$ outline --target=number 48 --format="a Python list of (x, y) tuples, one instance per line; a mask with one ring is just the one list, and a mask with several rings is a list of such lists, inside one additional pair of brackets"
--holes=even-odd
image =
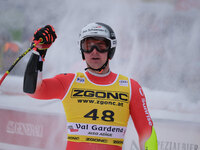
[[(114, 112), (110, 110), (104, 110), (102, 113), (103, 116), (100, 118), (104, 121), (113, 122), (114, 120), (113, 115), (114, 117)], [(97, 120), (99, 118), (97, 114), (98, 109), (97, 111), (97, 109), (94, 109), (92, 110), (88, 113), (85, 115), (83, 116), (86, 118), (92, 118), (92, 120)]]

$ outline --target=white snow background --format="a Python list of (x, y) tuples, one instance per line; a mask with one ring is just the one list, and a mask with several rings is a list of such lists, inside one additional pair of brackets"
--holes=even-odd
[[(1, 12), (0, 16), (1, 34), (4, 30), (13, 29), (20, 27), (26, 31), (26, 35), (21, 42), (22, 53), (29, 47), (29, 40), (37, 28), (50, 24), (54, 26), (58, 37), (55, 43), (49, 48), (44, 67), (43, 78), (52, 77), (57, 74), (71, 72), (84, 71), (85, 63), (81, 58), (77, 43), (79, 33), (82, 27), (91, 22), (103, 22), (111, 26), (115, 31), (118, 43), (115, 55), (111, 62), (111, 70), (128, 76), (138, 81), (142, 86), (147, 99), (148, 108), (152, 117), (155, 122), (155, 127), (157, 132), (160, 150), (187, 150), (184, 144), (197, 145), (188, 147), (192, 150), (200, 149), (200, 93), (200, 23), (200, 9), (199, 5), (193, 5), (190, 3), (186, 3), (187, 8), (180, 8), (177, 1), (165, 1), (115, 0), (103, 0), (99, 1), (93, 0), (86, 0), (82, 1), (78, 0), (38, 1), (32, 1), (18, 0), (17, 2), (10, 0), (6, 1), (1, 0), (0, 3)], [(41, 101), (30, 98), (22, 92), (23, 77), (22, 76), (29, 58), (30, 54), (27, 54), (8, 76), (5, 80), (0, 88), (0, 108), (6, 109), (25, 110), (49, 113), (63, 114), (64, 112), (60, 101), (55, 100), (51, 101)], [(124, 149), (131, 150), (138, 149), (133, 140), (133, 135), (128, 132), (126, 136), (126, 140)], [(168, 148), (162, 145), (165, 141), (172, 147)], [(132, 131), (133, 125), (130, 120), (128, 129)], [(16, 69), (20, 69), (20, 75), (14, 73)], [(11, 149), (8, 145), (3, 145), (4, 149)], [(6, 67), (14, 63), (10, 62)], [(18, 148), (12, 147), (13, 150)]]

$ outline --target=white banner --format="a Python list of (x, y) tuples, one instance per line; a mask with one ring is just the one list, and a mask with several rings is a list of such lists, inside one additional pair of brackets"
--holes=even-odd
[(68, 134), (73, 135), (77, 135), (92, 136), (103, 137), (114, 138), (123, 139), (126, 131), (126, 127), (118, 126), (111, 126), (103, 125), (91, 124), (75, 123), (68, 122), (67, 124), (67, 128)]

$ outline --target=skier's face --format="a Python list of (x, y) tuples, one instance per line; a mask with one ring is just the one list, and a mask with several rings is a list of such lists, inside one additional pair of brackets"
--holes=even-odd
[[(88, 65), (93, 68), (96, 69), (97, 69), (103, 66), (107, 60), (108, 52), (109, 51), (101, 52), (98, 50), (97, 51), (97, 47), (94, 47), (92, 51), (90, 53), (84, 52), (85, 59)], [(87, 41), (87, 45), (96, 45), (100, 47), (100, 46), (103, 47), (105, 43), (102, 43), (102, 41), (91, 39)]]

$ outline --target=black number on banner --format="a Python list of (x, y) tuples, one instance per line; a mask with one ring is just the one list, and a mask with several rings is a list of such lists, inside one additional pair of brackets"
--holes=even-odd
[(88, 113), (83, 117), (88, 118), (92, 118), (92, 120), (95, 120), (100, 117), (97, 116), (97, 109), (94, 109)]
[(113, 115), (114, 117), (114, 112), (110, 110), (106, 110), (102, 112), (103, 116), (101, 118), (102, 120), (107, 121), (113, 122), (114, 120)]
[[(103, 116), (100, 118), (104, 121), (113, 122), (114, 120), (113, 115), (114, 117), (114, 112), (110, 110), (104, 110), (102, 113)], [(86, 118), (92, 118), (92, 120), (96, 120), (100, 117), (97, 116), (97, 111), (99, 110), (96, 109), (94, 109), (85, 115), (83, 116)]]

